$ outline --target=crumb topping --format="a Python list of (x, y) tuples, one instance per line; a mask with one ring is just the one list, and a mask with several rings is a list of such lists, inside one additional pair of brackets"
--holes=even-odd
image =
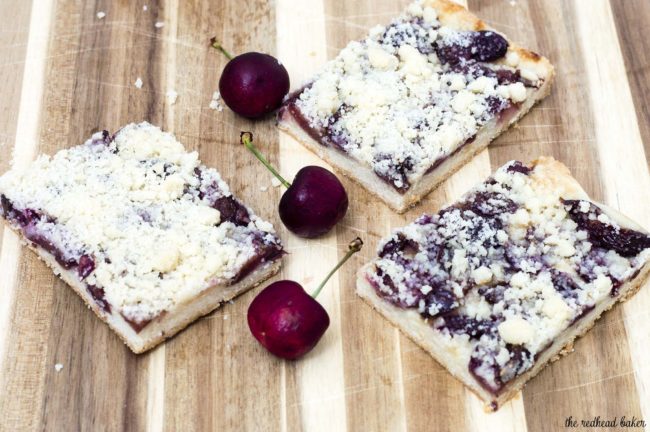
[(650, 256), (650, 238), (647, 234), (620, 226), (594, 203), (586, 200), (565, 200), (571, 193), (556, 182), (548, 181), (546, 172), (513, 161), (500, 168), (492, 177), (468, 193), (458, 202), (433, 215), (424, 215), (408, 226), (399, 229), (379, 246), (379, 257), (367, 278), (381, 296), (399, 307), (415, 309), (440, 332), (462, 346), (468, 354), (470, 370), (486, 389), (496, 393), (511, 379), (531, 368), (538, 356), (565, 330), (609, 296), (618, 296), (618, 287), (635, 276)]
[(191, 298), (204, 289), (218, 283), (231, 283), (256, 259), (272, 250), (281, 255), (281, 247), (271, 224), (259, 218), (235, 199), (217, 171), (201, 165), (196, 152), (189, 152), (171, 135), (147, 123), (127, 125), (112, 137), (106, 132), (97, 134), (83, 145), (60, 151), (53, 156), (40, 156), (25, 172), (13, 170), (0, 177), (3, 216), (22, 229), (27, 239), (52, 253), (65, 268), (77, 267), (79, 275), (102, 308), (108, 312), (113, 308), (133, 322), (145, 322)]
[(349, 43), (292, 101), (306, 120), (309, 127), (325, 141), (372, 168), (375, 173), (399, 191), (405, 192), (413, 182), (474, 137), (482, 126), (498, 118), (500, 113), (524, 101), (545, 78), (527, 69), (525, 78), (517, 67), (519, 60), (515, 51), (508, 51), (508, 42), (494, 31), (460, 31), (441, 25), (435, 10), (418, 1), (409, 6), (404, 14), (388, 25), (373, 28), (366, 39)]

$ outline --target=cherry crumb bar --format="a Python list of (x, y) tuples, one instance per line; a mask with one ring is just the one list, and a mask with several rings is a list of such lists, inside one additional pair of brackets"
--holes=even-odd
[(217, 171), (201, 165), (196, 152), (188, 152), (172, 135), (146, 123), (127, 125), (112, 136), (106, 131), (96, 134), (83, 145), (60, 151), (53, 156), (41, 156), (25, 170), (14, 169), (0, 177), (0, 213), (31, 249), (83, 298), (89, 307), (119, 335), (134, 352), (139, 353), (150, 349), (226, 301), (258, 284), (278, 271), (283, 250), (271, 224), (260, 219), (252, 211), (233, 196)]
[(358, 274), (357, 292), (378, 311), (421, 346), (484, 401), (489, 409), (495, 410), (514, 395), (548, 363), (571, 351), (574, 339), (590, 329), (603, 312), (634, 294), (641, 286), (649, 271), (650, 238), (644, 229), (607, 206), (591, 201), (564, 165), (550, 158), (542, 158), (528, 166), (516, 161), (507, 164), (456, 202), (433, 215), (423, 215), (413, 223), (396, 231), (380, 244), (376, 260), (363, 267)]
[(554, 71), (547, 59), (515, 45), (463, 8), (447, 0), (423, 0), (411, 4), (404, 14), (387, 25), (373, 28), (365, 40), (351, 42), (309, 82), (285, 101), (279, 113), (279, 126), (340, 171), (363, 186), (398, 212), (402, 212), (421, 199), (523, 115), (539, 100), (549, 93)]

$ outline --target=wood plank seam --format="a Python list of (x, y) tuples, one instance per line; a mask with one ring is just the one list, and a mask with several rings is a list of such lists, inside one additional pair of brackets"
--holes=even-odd
[[(594, 97), (594, 107), (598, 153), (603, 182), (606, 203), (622, 211), (647, 228), (650, 209), (647, 200), (639, 200), (650, 188), (650, 179), (639, 127), (610, 3), (606, 0), (592, 2), (589, 8), (581, 8), (576, 12), (579, 41), (584, 47), (583, 52), (589, 86)], [(625, 327), (630, 356), (635, 372), (634, 376), (640, 405), (644, 418), (650, 418), (650, 371), (642, 369), (647, 352), (643, 345), (647, 329), (632, 325), (631, 317), (643, 310), (650, 308), (650, 295), (646, 286), (631, 300), (624, 305)], [(596, 25), (598, 32), (592, 31)], [(621, 145), (627, 150), (622, 152)]]
[[(32, 7), (24, 69), (12, 164), (15, 167), (26, 167), (34, 157), (37, 151), (39, 140), (40, 111), (43, 97), (45, 69), (50, 32), (50, 26), (52, 18), (53, 0), (41, 0), (37, 7)], [(4, 275), (2, 286), (2, 294), (3, 300), (0, 304), (0, 371), (4, 371), (5, 346), (15, 291), (20, 258), (22, 253), (18, 236), (9, 232), (9, 228), (4, 225), (3, 242), (0, 258), (0, 274)]]

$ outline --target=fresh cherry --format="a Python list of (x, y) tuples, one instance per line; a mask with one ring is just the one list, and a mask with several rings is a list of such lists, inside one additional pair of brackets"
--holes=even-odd
[(363, 244), (359, 237), (350, 243), (348, 252), (330, 272), (316, 290), (311, 295), (307, 294), (303, 287), (296, 282), (288, 280), (277, 281), (268, 286), (258, 294), (249, 306), (247, 317), (250, 330), (254, 337), (271, 353), (282, 358), (292, 360), (297, 359), (313, 349), (328, 328), (330, 321), (328, 314), (321, 304), (315, 300), (319, 293), (330, 278), (352, 255), (360, 250)]
[(229, 60), (222, 73), (219, 83), (219, 89), (221, 97), (229, 108), (238, 114), (250, 118), (258, 118), (270, 113), (279, 107), (283, 99), (288, 92), (290, 87), (289, 75), (286, 69), (277, 59), (270, 55), (256, 52), (250, 52), (239, 55), (233, 58), (225, 49), (219, 45), (215, 38), (211, 38), (211, 46), (221, 51)]
[(309, 166), (302, 168), (296, 175), (292, 184), (287, 182), (269, 163), (254, 146), (252, 142), (253, 137), (251, 132), (241, 132), (241, 141), (275, 176), (287, 189), (281, 198), (279, 205), (279, 214), (282, 221), (287, 228), (298, 236), (306, 238), (315, 238), (328, 232), (345, 216), (348, 206), (348, 199), (347, 194), (342, 184), (334, 174), (324, 168), (317, 166)]

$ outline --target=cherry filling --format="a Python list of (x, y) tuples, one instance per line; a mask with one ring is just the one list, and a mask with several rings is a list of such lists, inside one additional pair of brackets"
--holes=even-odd
[(93, 272), (95, 268), (95, 263), (94, 259), (90, 256), (85, 254), (80, 257), (78, 264), (78, 273), (79, 277), (83, 280)]
[(346, 154), (345, 146), (349, 143), (345, 134), (337, 128), (338, 122), (345, 111), (350, 108), (346, 104), (342, 104), (328, 120), (326, 126), (322, 128), (313, 127), (311, 123), (305, 116), (296, 103), (301, 93), (312, 85), (308, 85), (292, 94), (284, 104), (279, 113), (281, 118), (288, 112), (298, 124), (310, 137), (321, 145), (334, 148)]
[(506, 110), (511, 104), (506, 100), (495, 96), (488, 96), (486, 99), (487, 108), (490, 113), (495, 114), (501, 113), (501, 112)]
[(504, 248), (504, 259), (509, 265), (510, 270), (515, 272), (520, 271), (529, 272), (535, 274), (539, 273), (542, 269), (546, 267), (543, 256), (535, 254), (529, 254), (526, 248), (521, 246), (515, 245), (508, 243)]
[[(260, 265), (264, 263), (273, 261), (281, 256), (285, 253), (279, 244), (266, 241), (259, 234), (255, 234), (255, 238), (253, 240), (253, 244), (256, 252), (254, 256), (244, 264), (237, 274), (230, 282), (232, 284), (236, 283), (252, 272)], [(160, 317), (167, 312), (164, 311), (152, 319), (136, 320), (130, 318), (121, 313), (123, 318), (133, 329), (137, 333), (141, 332), (153, 319)], [(91, 293), (100, 306), (104, 309), (104, 305), (109, 308), (106, 311), (110, 313), (110, 305), (104, 300), (104, 290), (93, 287)], [(231, 222), (235, 223), (234, 218)]]
[(506, 363), (501, 365), (496, 361), (497, 352), (489, 351), (480, 345), (477, 345), (472, 352), (468, 368), (470, 372), (483, 388), (495, 395), (499, 394), (507, 383), (530, 368), (534, 362), (534, 358), (528, 350), (520, 345), (507, 344), (506, 347), (510, 356)]
[(247, 226), (250, 222), (250, 216), (248, 211), (244, 205), (243, 205), (231, 196), (226, 197), (220, 197), (211, 205), (220, 212), (221, 221), (227, 221), (239, 226)]
[(404, 160), (400, 162), (393, 160), (391, 155), (387, 154), (380, 154), (375, 157), (375, 162), (379, 162), (384, 160), (388, 161), (389, 168), (386, 171), (374, 169), (374, 173), (400, 193), (403, 194), (407, 192), (411, 185), (407, 176), (412, 170), (414, 166), (412, 158), (408, 157)]
[(278, 119), (281, 120), (288, 114), (297, 121), (301, 128), (307, 132), (312, 138), (320, 143), (321, 138), (320, 134), (316, 132), (314, 128), (311, 127), (309, 122), (303, 114), (301, 110), (297, 107), (296, 103), (302, 93), (311, 87), (312, 83), (305, 85), (302, 87), (289, 94), (278, 112)]
[[(496, 79), (499, 85), (506, 85), (521, 82), (525, 87), (532, 88), (539, 88), (543, 82), (540, 79), (536, 84), (522, 77), (519, 71), (503, 68), (492, 68), (472, 60), (449, 64), (449, 71), (462, 74), (475, 79), (483, 76)], [(488, 96), (486, 100), (488, 112), (497, 117), (498, 122), (502, 124), (510, 120), (518, 111), (522, 103), (514, 103), (507, 99), (494, 96)]]
[(475, 61), (468, 61), (449, 65), (449, 71), (452, 72), (466, 75), (472, 79), (476, 79), (482, 76), (496, 79), (499, 85), (503, 85), (512, 84), (517, 82), (521, 82), (527, 87), (535, 87), (535, 85), (530, 81), (522, 77), (519, 70), (503, 68), (494, 68)]
[(581, 289), (568, 273), (560, 271), (555, 269), (551, 269), (551, 279), (555, 289), (565, 298), (577, 298), (579, 293)]
[(413, 240), (409, 239), (402, 233), (398, 233), (396, 238), (389, 240), (379, 252), (379, 257), (394, 256), (396, 260), (403, 264), (407, 263), (407, 259), (412, 259), (419, 249), (418, 243)]
[(486, 99), (487, 109), (489, 113), (495, 116), (497, 120), (497, 124), (503, 124), (509, 122), (518, 112), (521, 106), (521, 103), (513, 103), (509, 100), (494, 96), (488, 96)]
[(346, 104), (344, 102), (330, 118), (326, 127), (324, 135), (324, 140), (328, 145), (337, 149), (347, 154), (346, 146), (349, 144), (348, 136), (339, 125), (340, 118), (351, 108)]
[[(604, 213), (596, 206), (588, 201), (572, 200), (562, 200), (570, 218), (577, 224), (579, 229), (586, 231), (589, 239), (593, 247), (583, 258), (578, 265), (577, 272), (585, 282), (590, 282), (597, 278), (596, 268), (607, 268), (606, 252), (611, 250), (623, 257), (630, 258), (634, 257), (650, 246), (650, 236), (638, 231), (616, 226), (601, 220)], [(612, 281), (611, 296), (617, 296), (623, 282), (612, 275), (608, 275)], [(587, 206), (586, 213), (580, 210)]]
[(196, 168), (195, 173), (199, 180), (199, 190), (198, 195), (199, 199), (206, 199), (210, 206), (214, 208), (220, 212), (220, 223), (225, 221), (230, 222), (238, 226), (247, 226), (251, 221), (248, 209), (240, 202), (232, 196), (224, 196), (222, 191), (216, 182), (206, 183), (200, 168)]
[(44, 221), (53, 227), (56, 227), (56, 221), (32, 209), (20, 210), (15, 208), (13, 204), (5, 195), (1, 195), (0, 200), (4, 217), (8, 220), (12, 221), (20, 227), (25, 237), (34, 244), (39, 246), (51, 254), (61, 266), (67, 270), (76, 267), (79, 275), (80, 279), (84, 279), (94, 270), (95, 266), (94, 260), (91, 256), (84, 254), (78, 259), (74, 257), (79, 254), (72, 251), (64, 250), (53, 243), (46, 233), (42, 232), (37, 226), (38, 221)]
[(461, 145), (459, 146), (449, 154), (438, 158), (434, 162), (426, 171), (425, 174), (427, 174), (431, 172), (441, 165), (445, 161), (459, 152), (463, 148), (467, 145), (475, 141), (477, 135), (474, 135), (469, 138)]
[(521, 173), (527, 175), (529, 175), (532, 170), (531, 168), (524, 165), (519, 161), (514, 161), (508, 166), (506, 170), (509, 172), (516, 172)]
[(259, 267), (261, 264), (274, 261), (284, 255), (285, 253), (281, 246), (279, 244), (266, 241), (259, 234), (254, 236), (253, 243), (255, 250), (255, 255), (245, 263), (231, 282), (232, 283), (238, 282)]
[(105, 292), (103, 288), (88, 284), (86, 286), (88, 291), (91, 295), (99, 307), (105, 312), (109, 314), (111, 313), (111, 306), (109, 302), (105, 298)]
[(455, 64), (466, 62), (472, 60), (483, 62), (487, 62), (494, 61), (503, 57), (506, 53), (509, 46), (507, 40), (497, 33), (492, 31), (468, 31), (466, 32), (459, 32), (454, 38), (446, 39), (438, 39), (434, 45), (434, 49), (438, 57), (442, 63)]
[(475, 349), (472, 353), (468, 366), (470, 372), (483, 388), (493, 394), (497, 394), (504, 384), (499, 379), (498, 367), (496, 363), (494, 355), (487, 356), (484, 352), (479, 352)]
[(77, 259), (69, 255), (68, 251), (63, 250), (58, 247), (43, 233), (31, 222), (22, 228), (24, 236), (34, 244), (39, 246), (43, 249), (50, 253), (63, 268), (68, 269), (75, 267), (78, 263)]
[[(409, 295), (401, 296), (391, 277), (379, 268), (377, 273), (387, 290), (380, 289), (378, 285), (371, 281), (378, 294), (390, 302), (404, 308), (420, 307), (421, 302), (424, 306), (420, 312), (425, 316), (431, 316), (453, 310), (459, 305), (455, 294), (449, 284), (448, 278), (431, 273), (424, 269), (418, 268), (413, 259), (420, 250), (420, 246), (400, 233), (395, 238), (386, 243), (380, 252), (380, 257), (386, 257), (410, 269), (414, 277), (405, 282)], [(440, 258), (444, 250), (436, 245), (430, 245), (426, 252), (428, 256)], [(421, 291), (421, 286), (428, 286), (432, 289), (426, 292)]]
[[(3, 216), (8, 220), (13, 222), (20, 227), (25, 237), (34, 244), (49, 252), (64, 269), (69, 270), (76, 267), (79, 278), (83, 280), (89, 276), (94, 270), (96, 266), (94, 258), (90, 255), (86, 254), (82, 254), (78, 259), (74, 257), (79, 254), (70, 251), (66, 251), (54, 244), (45, 233), (41, 232), (35, 224), (42, 220), (46, 220), (48, 224), (56, 226), (56, 222), (52, 219), (47, 217), (32, 209), (27, 209), (23, 211), (16, 209), (11, 201), (4, 195), (0, 195), (0, 200)], [(105, 294), (103, 289), (90, 284), (86, 284), (87, 289), (95, 301), (105, 312), (110, 313), (111, 309), (110, 305), (105, 299)]]
[(491, 218), (504, 213), (514, 213), (518, 208), (517, 204), (516, 204), (502, 194), (494, 192), (479, 192), (474, 194), (472, 198), (458, 204), (458, 208), (471, 211), (479, 215), (487, 218)]
[[(435, 229), (427, 230), (430, 234), (425, 243), (421, 244), (407, 237), (402, 233), (398, 233), (382, 246), (378, 257), (392, 261), (402, 268), (407, 276), (401, 285), (401, 291), (390, 276), (380, 267), (376, 267), (376, 279), (368, 279), (380, 296), (390, 302), (402, 308), (417, 308), (424, 317), (435, 317), (457, 308), (460, 304), (453, 283), (460, 283), (464, 292), (474, 287), (470, 281), (453, 282), (447, 264), (453, 261), (454, 247), (448, 244), (455, 236), (461, 236), (485, 250), (499, 250), (499, 244), (493, 233), (502, 228), (502, 222), (495, 215), (514, 213), (518, 207), (514, 202), (501, 194), (492, 192), (477, 192), (463, 201), (447, 208), (436, 215), (425, 215), (415, 222), (421, 225), (433, 225)], [(422, 266), (421, 262), (423, 258), (433, 265)], [(483, 288), (494, 290), (493, 296), (497, 296), (497, 288)], [(460, 227), (459, 220), (468, 222)]]
[(585, 201), (589, 206), (589, 210), (585, 212), (580, 211), (582, 201), (578, 200), (563, 200), (563, 201), (572, 220), (577, 223), (578, 227), (588, 233), (589, 240), (594, 246), (608, 250), (613, 250), (622, 256), (627, 258), (635, 256), (645, 249), (650, 247), (650, 236), (634, 230), (618, 227), (601, 221), (597, 218), (603, 214), (599, 208), (589, 202)]
[[(139, 321), (131, 319), (127, 317), (122, 313), (120, 313), (122, 317), (133, 329), (136, 333), (138, 333), (150, 323), (153, 319), (154, 318), (150, 319), (139, 320)], [(162, 313), (155, 317), (157, 318), (161, 316), (166, 313), (164, 310)]]
[(571, 324), (574, 324), (585, 316), (590, 312), (595, 309), (595, 305), (586, 305), (582, 306), (581, 310), (571, 322)]
[(506, 287), (501, 285), (496, 285), (494, 286), (483, 286), (478, 289), (478, 293), (485, 298), (486, 302), (491, 305), (497, 304), (504, 299), (504, 295), (505, 293)]
[(506, 363), (506, 364), (500, 367), (500, 372), (499, 377), (502, 384), (509, 382), (515, 377), (521, 374), (529, 368), (533, 361), (533, 358), (531, 354), (527, 349), (520, 345), (507, 344), (506, 348), (510, 353), (510, 358)]
[(500, 124), (507, 123), (518, 113), (522, 103), (512, 103), (508, 101), (506, 107), (502, 110), (498, 112), (497, 117), (497, 122)]
[(491, 318), (488, 320), (479, 320), (460, 313), (453, 312), (442, 316), (434, 326), (437, 330), (446, 330), (452, 334), (468, 334), (472, 340), (477, 340), (482, 336), (486, 334), (492, 335), (496, 334), (496, 327), (498, 323), (497, 319)]
[(4, 194), (0, 196), (0, 202), (3, 216), (8, 220), (13, 221), (22, 227), (27, 225), (31, 221), (32, 217), (31, 218), (32, 211), (24, 212), (14, 208), (13, 204)]

